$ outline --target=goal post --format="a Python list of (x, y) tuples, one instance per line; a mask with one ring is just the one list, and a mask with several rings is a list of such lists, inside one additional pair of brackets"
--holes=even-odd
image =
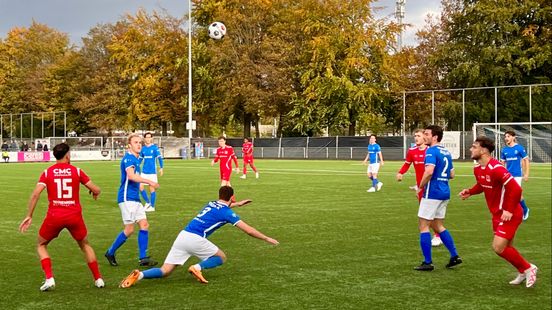
[(513, 131), (516, 135), (516, 141), (525, 148), (530, 160), (535, 162), (552, 163), (552, 122), (515, 122), (511, 123), (473, 123), (473, 133), (474, 139), (479, 136), (486, 136), (493, 139), (496, 145), (496, 153), (498, 158), (501, 150), (504, 146), (504, 133), (507, 131)]

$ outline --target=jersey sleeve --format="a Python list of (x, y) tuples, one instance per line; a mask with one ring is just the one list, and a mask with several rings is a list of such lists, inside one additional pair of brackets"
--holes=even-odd
[(38, 184), (43, 184), (45, 187), (47, 183), (47, 177), (46, 172), (47, 174), (46, 169), (40, 176), (38, 182)]
[(136, 168), (137, 162), (134, 161), (127, 157), (123, 161), (123, 165), (125, 172), (128, 168), (133, 167), (136, 172)]
[(240, 221), (240, 217), (233, 211), (229, 208), (228, 208), (224, 214), (224, 220), (228, 222), (233, 225), (235, 225)]
[(381, 148), (379, 144), (376, 144), (376, 150), (375, 148), (376, 153), (380, 153), (381, 152)]
[(83, 170), (79, 169), (79, 179), (80, 183), (84, 185), (90, 181), (90, 178)]
[(500, 155), (500, 159), (502, 160), (506, 160), (506, 155), (504, 147), (501, 151)]
[(428, 148), (426, 152), (425, 161), (425, 165), (431, 165), (435, 166), (436, 164), (436, 158), (435, 153), (434, 155), (435, 149), (433, 148)]
[(413, 151), (409, 150), (406, 155), (406, 158), (404, 163), (400, 169), (399, 172), (400, 174), (404, 174), (407, 172), (411, 165), (413, 161), (412, 155)]
[(497, 166), (492, 173), (492, 179), (497, 182), (503, 185), (504, 189), (504, 196), (502, 208), (504, 210), (513, 213), (513, 212), (519, 203), (521, 199), (522, 190), (518, 183), (516, 182), (506, 168), (502, 166)]
[(524, 148), (520, 145), (519, 146), (519, 153), (521, 158), (523, 159), (527, 157), (528, 157), (528, 156)]
[(156, 151), (156, 160), (160, 161), (159, 162), (159, 166), (162, 170), (164, 165), (163, 157), (161, 153), (159, 148), (157, 146)]

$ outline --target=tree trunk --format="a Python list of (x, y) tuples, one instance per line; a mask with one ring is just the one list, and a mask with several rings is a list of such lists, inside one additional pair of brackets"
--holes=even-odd
[(260, 132), (259, 127), (260, 127), (259, 123), (259, 119), (258, 117), (254, 124), (255, 126), (255, 134), (256, 132), (255, 136), (256, 138), (260, 138)]
[(163, 121), (161, 122), (162, 130), (162, 136), (168, 136), (167, 131), (168, 125), (167, 121)]
[(243, 130), (244, 137), (250, 137), (251, 135), (251, 125), (252, 115), (249, 113), (244, 113)]
[(349, 124), (348, 133), (348, 135), (351, 136), (355, 136), (356, 132), (356, 123), (357, 122), (353, 121)]

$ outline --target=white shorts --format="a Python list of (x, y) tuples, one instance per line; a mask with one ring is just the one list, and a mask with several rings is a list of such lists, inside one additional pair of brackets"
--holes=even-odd
[(192, 256), (198, 257), (202, 261), (203, 261), (216, 254), (219, 250), (217, 246), (207, 239), (192, 233), (182, 230), (177, 237), (172, 246), (165, 260), (164, 264), (182, 265)]
[[(150, 180), (156, 183), (158, 183), (158, 179), (157, 174), (145, 174), (141, 173), (140, 176), (145, 179)], [(149, 184), (145, 183), (140, 183), (147, 186), (149, 186)]]
[(522, 177), (514, 177), (514, 179), (520, 186), (521, 188), (522, 182)]
[(120, 207), (123, 222), (125, 225), (132, 224), (144, 219), (147, 219), (144, 206), (140, 202), (134, 201), (128, 201), (119, 203), (119, 209)]
[(380, 166), (380, 163), (372, 163), (374, 164), (369, 164), (367, 169), (367, 173), (370, 174), (377, 174), (379, 170)]
[(422, 198), (419, 206), (418, 217), (428, 220), (440, 219), (444, 219), (446, 212), (446, 208), (450, 200), (441, 200)]

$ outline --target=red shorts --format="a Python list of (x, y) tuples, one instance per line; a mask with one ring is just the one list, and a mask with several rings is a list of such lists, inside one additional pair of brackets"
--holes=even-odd
[(253, 156), (254, 155), (246, 155), (248, 156), (244, 156), (243, 159), (244, 165), (247, 164), (252, 164), (254, 159)]
[(78, 213), (74, 214), (60, 216), (56, 216), (48, 214), (47, 215), (42, 224), (39, 231), (39, 235), (43, 238), (49, 241), (57, 237), (61, 231), (65, 228), (69, 231), (74, 239), (78, 241), (83, 240), (87, 235), (87, 229), (83, 219), (82, 214)]
[(504, 238), (511, 241), (514, 237), (519, 226), (522, 222), (523, 212), (519, 206), (520, 212), (515, 211), (512, 217), (509, 221), (503, 222), (500, 214), (496, 215), (493, 215), (492, 220), (494, 235)]
[(220, 176), (221, 180), (226, 181), (230, 181), (230, 177), (232, 173), (232, 172), (231, 168), (230, 170), (224, 169), (223, 171), (221, 168), (220, 172)]

